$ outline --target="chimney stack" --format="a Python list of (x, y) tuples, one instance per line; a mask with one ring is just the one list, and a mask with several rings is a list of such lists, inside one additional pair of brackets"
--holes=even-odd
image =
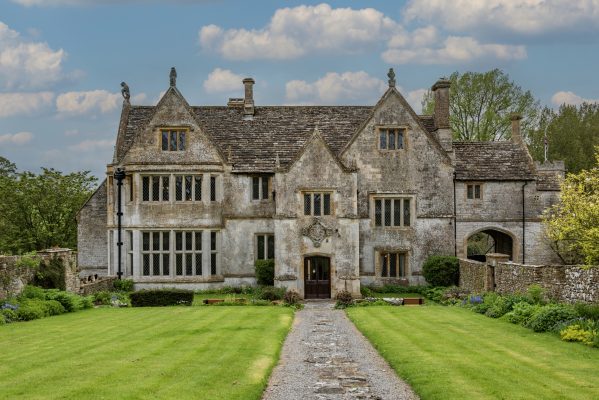
[(255, 82), (253, 78), (244, 78), (243, 81), (245, 91), (244, 104), (244, 119), (252, 119), (254, 114), (253, 86)]
[(452, 83), (446, 78), (441, 78), (432, 86), (431, 90), (434, 96), (434, 113), (433, 117), (435, 129), (435, 134), (438, 141), (447, 152), (452, 152), (452, 135), (449, 118), (449, 90)]
[(436, 129), (450, 128), (449, 119), (449, 90), (451, 83), (447, 78), (440, 78), (432, 87), (431, 89), (434, 95), (434, 119)]
[(514, 143), (517, 143), (522, 144), (523, 142), (521, 134), (520, 124), (520, 120), (523, 119), (521, 115), (517, 113), (512, 113), (510, 117), (512, 126), (511, 139)]

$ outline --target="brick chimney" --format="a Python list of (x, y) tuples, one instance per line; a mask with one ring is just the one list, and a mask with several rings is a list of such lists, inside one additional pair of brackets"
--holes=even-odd
[(452, 151), (452, 134), (449, 119), (449, 91), (451, 83), (447, 78), (440, 78), (431, 88), (434, 98), (434, 114), (433, 116), (436, 136), (438, 141), (445, 150), (449, 152)]
[(519, 113), (514, 113), (510, 116), (512, 128), (511, 135), (511, 140), (515, 143), (523, 144), (523, 140), (521, 134), (520, 121), (522, 117)]
[(253, 78), (244, 78), (243, 81), (245, 91), (244, 102), (244, 119), (253, 119), (254, 111), (253, 86), (255, 82)]

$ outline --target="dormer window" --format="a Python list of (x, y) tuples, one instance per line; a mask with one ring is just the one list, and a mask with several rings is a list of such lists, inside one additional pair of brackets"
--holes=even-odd
[(186, 146), (186, 137), (187, 129), (161, 129), (161, 145), (162, 151), (184, 151)]
[(404, 141), (406, 128), (385, 128), (381, 127), (378, 128), (379, 136), (379, 150), (399, 150), (403, 149), (405, 144)]

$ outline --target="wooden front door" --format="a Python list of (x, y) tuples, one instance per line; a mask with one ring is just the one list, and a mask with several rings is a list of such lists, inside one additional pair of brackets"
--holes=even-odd
[(305, 293), (305, 299), (327, 298), (331, 298), (330, 277), (330, 259), (327, 257), (316, 256), (312, 257), (308, 257), (304, 259), (304, 271)]

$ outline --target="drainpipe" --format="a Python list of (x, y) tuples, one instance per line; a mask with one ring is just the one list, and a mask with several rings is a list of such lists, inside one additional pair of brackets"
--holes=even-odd
[(454, 256), (458, 257), (457, 256), (457, 219), (456, 192), (456, 174), (454, 170), (453, 177), (453, 201), (454, 223)]
[(117, 184), (117, 221), (118, 225), (117, 232), (117, 258), (118, 268), (117, 277), (120, 281), (123, 273), (121, 268), (122, 252), (122, 244), (123, 246), (122, 237), (122, 190), (123, 180), (125, 177), (125, 171), (121, 168), (117, 168), (114, 174)]
[(525, 216), (525, 187), (529, 184), (526, 180), (522, 186), (522, 263), (525, 264), (525, 248), (526, 242), (525, 237), (526, 239), (525, 232), (526, 227)]

